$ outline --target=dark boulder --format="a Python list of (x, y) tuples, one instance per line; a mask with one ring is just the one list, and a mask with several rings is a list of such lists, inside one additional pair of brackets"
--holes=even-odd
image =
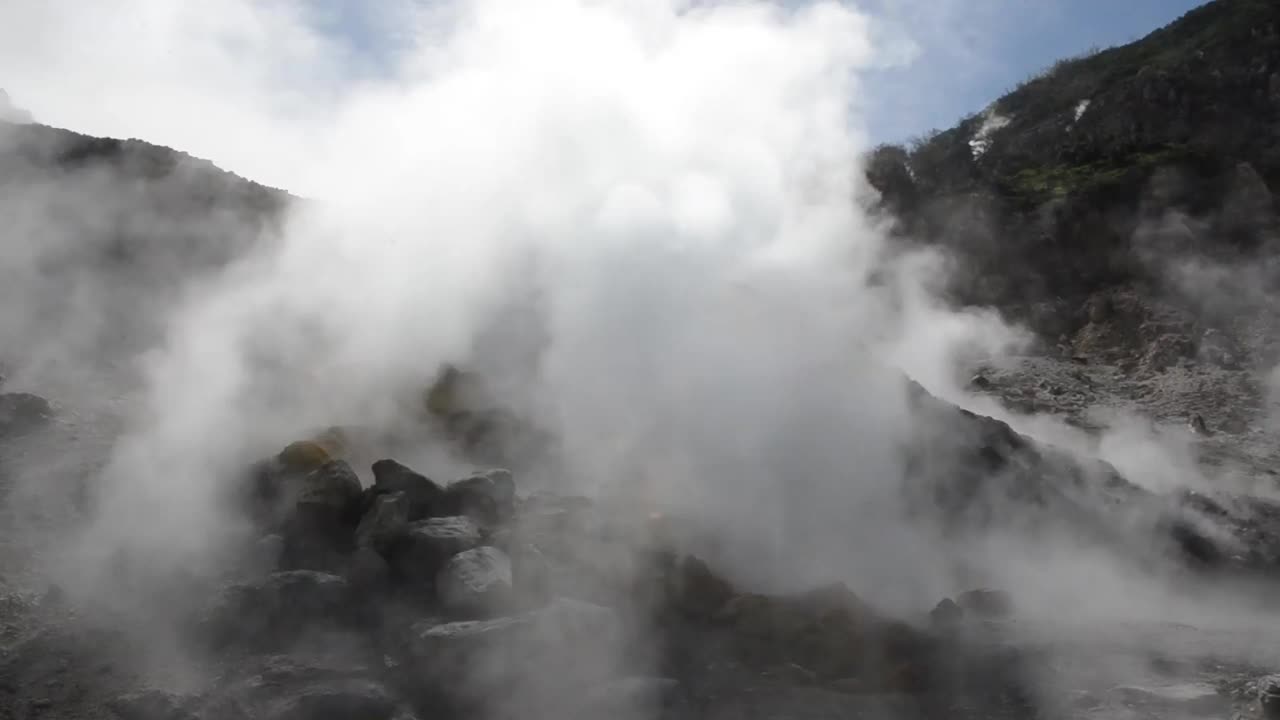
[(981, 588), (962, 592), (956, 596), (955, 603), (964, 611), (965, 615), (982, 619), (993, 619), (1006, 618), (1014, 613), (1014, 605), (1011, 597), (1007, 592), (991, 589)]
[(752, 665), (763, 667), (800, 666), (820, 680), (855, 678), (868, 690), (914, 691), (927, 680), (931, 638), (906, 625), (875, 613), (843, 584), (833, 584), (790, 595), (743, 594), (736, 597), (717, 614), (717, 621), (729, 630), (739, 657)]
[(404, 533), (400, 534), (390, 548), (389, 556), (393, 570), (400, 579), (429, 587), (433, 586), (437, 575), (451, 557), (459, 553), (479, 546), (482, 541), (480, 529), (468, 517), (441, 517), (419, 521), (408, 525)]
[(389, 588), (391, 581), (391, 571), (389, 563), (383, 555), (369, 547), (359, 547), (346, 558), (341, 574), (348, 582), (355, 593), (369, 595), (381, 593)]
[(378, 496), (395, 493), (402, 493), (407, 507), (408, 520), (415, 521), (434, 515), (455, 514), (433, 512), (445, 490), (430, 479), (391, 459), (382, 459), (373, 463), (374, 484), (369, 488), (370, 502), (375, 502)]
[(964, 616), (964, 611), (952, 598), (944, 598), (930, 611), (930, 620), (935, 628), (947, 628), (961, 621)]
[(1257, 699), (1261, 717), (1265, 720), (1280, 720), (1280, 675), (1273, 675), (1261, 679), (1258, 683), (1258, 694)]
[(355, 545), (354, 532), (358, 519), (361, 491), (359, 479), (347, 463), (341, 460), (328, 462), (303, 476), (298, 483), (292, 516), (287, 519), (284, 534), (285, 544), (282, 561), (286, 568), (332, 570), (341, 566), (342, 556), (351, 552)]
[(439, 625), (427, 621), (413, 626), (405, 651), (421, 690), (440, 703), (442, 691), (456, 712), (489, 712), (563, 704), (565, 697), (578, 696), (617, 677), (619, 646), (622, 628), (613, 610), (580, 601), (559, 599), (543, 608), (519, 615), (488, 620), (455, 622)]
[(366, 510), (355, 531), (355, 542), (358, 547), (369, 547), (388, 557), (397, 538), (407, 532), (410, 521), (410, 508), (408, 498), (404, 492), (395, 492), (377, 495)]
[(0, 393), (0, 439), (13, 436), (18, 436), (41, 428), (52, 420), (55, 413), (49, 401), (37, 395), (29, 393)]
[(735, 590), (730, 582), (716, 574), (707, 563), (692, 555), (686, 555), (679, 558), (666, 559), (667, 597), (668, 607), (674, 608), (685, 615), (694, 618), (709, 619), (724, 607), (735, 595)]
[(290, 643), (308, 629), (319, 627), (340, 627), (356, 625), (364, 620), (359, 601), (345, 579), (336, 575), (304, 570), (295, 570), (274, 573), (262, 581), (229, 586), (216, 598), (200, 620), (198, 630), (201, 638), (215, 647), (234, 645), (267, 648)]
[(394, 693), (381, 681), (374, 667), (350, 656), (357, 648), (344, 648), (344, 652), (331, 652), (318, 655), (271, 655), (233, 667), (229, 673), (217, 679), (209, 698), (201, 707), (201, 717), (210, 720), (222, 718), (262, 718), (266, 720), (334, 720), (352, 718), (383, 720), (395, 717), (400, 705)]
[(434, 515), (464, 515), (485, 526), (492, 526), (510, 518), (514, 514), (515, 502), (515, 488), (511, 473), (504, 469), (494, 469), (474, 474), (450, 484), (445, 490)]

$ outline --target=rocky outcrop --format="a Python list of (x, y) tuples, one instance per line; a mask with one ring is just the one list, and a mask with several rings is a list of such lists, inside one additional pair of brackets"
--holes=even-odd
[[(921, 243), (949, 254), (956, 270), (948, 278), (952, 298), (962, 304), (995, 308), (1036, 331), (1050, 348), (1065, 335), (1102, 351), (1147, 357), (1135, 369), (1158, 374), (1184, 358), (1194, 359), (1198, 333), (1173, 333), (1149, 326), (1138, 336), (1079, 311), (1094, 294), (1136, 292), (1149, 308), (1168, 307), (1207, 328), (1227, 325), (1240, 316), (1257, 316), (1259, 327), (1274, 327), (1277, 308), (1264, 297), (1241, 297), (1241, 287), (1208, 289), (1185, 277), (1187, 269), (1220, 267), (1235, 277), (1273, 256), (1280, 217), (1275, 195), (1280, 176), (1280, 143), (1272, 129), (1280, 111), (1273, 99), (1274, 80), (1280, 72), (1280, 7), (1265, 0), (1215, 0), (1135, 42), (1059, 62), (955, 126), (904, 146), (882, 146), (869, 154), (865, 165), (868, 181), (881, 192), (880, 209), (896, 219), (903, 244)], [(1275, 363), (1274, 347), (1259, 357), (1235, 357), (1234, 364)], [(1275, 290), (1267, 272), (1241, 286)]]

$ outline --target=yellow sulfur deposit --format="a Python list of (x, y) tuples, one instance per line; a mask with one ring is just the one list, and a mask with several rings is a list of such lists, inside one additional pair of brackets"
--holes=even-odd
[(277, 456), (278, 460), (287, 468), (299, 470), (307, 470), (319, 467), (330, 461), (332, 457), (328, 450), (318, 442), (310, 440), (295, 441), (283, 449)]
[(331, 457), (336, 458), (346, 455), (350, 446), (350, 442), (347, 433), (341, 426), (331, 426), (315, 437), (314, 441), (324, 449)]
[(458, 392), (462, 374), (455, 368), (447, 365), (438, 379), (425, 391), (425, 404), (429, 413), (439, 416), (447, 415), (458, 410)]

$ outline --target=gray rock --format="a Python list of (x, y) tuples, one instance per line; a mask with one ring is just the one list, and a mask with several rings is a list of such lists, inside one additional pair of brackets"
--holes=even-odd
[(343, 516), (347, 515), (359, 500), (362, 492), (360, 481), (347, 462), (340, 460), (333, 460), (310, 472), (303, 479), (296, 502), (299, 508), (310, 507), (324, 508), (329, 511)]
[(37, 395), (29, 393), (1, 393), (0, 398), (0, 438), (24, 434), (45, 426), (54, 416), (54, 411), (49, 401)]
[(378, 592), (384, 590), (389, 584), (391, 571), (388, 562), (380, 553), (369, 547), (359, 547), (353, 554), (346, 558), (346, 565), (344, 569), (343, 576), (351, 586), (352, 590), (358, 593)]
[(579, 694), (614, 679), (621, 642), (621, 624), (613, 611), (598, 605), (561, 598), (538, 610), (511, 617), (434, 625), (428, 622), (413, 625), (406, 651), (418, 677), (428, 686), (448, 689), (451, 702), (461, 709), (474, 711), (491, 710), (496, 699), (518, 705), (542, 707), (569, 694)]
[(370, 506), (365, 512), (355, 532), (356, 547), (370, 547), (385, 555), (389, 553), (390, 549), (396, 538), (402, 535), (407, 531), (410, 520), (410, 510), (408, 496), (403, 492), (395, 492), (375, 496)]
[(383, 720), (394, 716), (400, 704), (370, 666), (353, 657), (359, 655), (358, 646), (330, 645), (326, 642), (323, 649), (307, 651), (297, 648), (291, 650), (302, 654), (276, 655), (246, 659), (232, 666), (227, 674), (217, 679), (201, 713), (203, 720), (258, 718), (273, 720), (324, 720), (352, 718)]
[(199, 623), (206, 639), (216, 646), (239, 644), (266, 646), (288, 642), (309, 627), (321, 625), (344, 625), (359, 619), (348, 580), (336, 575), (305, 570), (275, 572), (261, 582), (239, 584), (227, 588), (216, 598)]
[(575, 717), (651, 717), (674, 701), (680, 688), (679, 682), (673, 679), (657, 677), (628, 677), (615, 680), (589, 692), (578, 708), (571, 714)]
[(193, 720), (196, 716), (190, 709), (192, 699), (159, 690), (151, 689), (119, 696), (108, 702), (107, 707), (121, 720)]
[(994, 619), (1007, 617), (1013, 613), (1014, 607), (1011, 596), (1004, 591), (989, 589), (975, 589), (960, 593), (955, 598), (955, 604), (964, 611), (965, 615), (983, 619)]
[(268, 575), (279, 570), (284, 556), (285, 540), (280, 534), (269, 534), (261, 538), (254, 544), (252, 564), (256, 575)]
[(506, 605), (510, 600), (513, 586), (512, 565), (507, 555), (497, 548), (485, 546), (464, 551), (452, 557), (439, 572), (436, 582), (437, 596), (444, 610), (452, 614), (475, 616), (482, 616)]
[(459, 553), (479, 546), (482, 540), (480, 529), (467, 517), (444, 517), (424, 520), (410, 524), (404, 534), (399, 537), (390, 552), (392, 567), (404, 579), (429, 585), (434, 583), (436, 576), (450, 558)]
[(440, 500), (439, 510), (440, 514), (464, 515), (483, 525), (494, 525), (514, 515), (515, 499), (515, 488), (511, 472), (504, 469), (492, 469), (477, 473), (450, 484), (445, 490)]
[(343, 564), (343, 557), (354, 549), (354, 529), (357, 521), (362, 491), (358, 477), (345, 461), (330, 461), (301, 478), (292, 515), (287, 521), (284, 534), (285, 542), (282, 565), (291, 569), (308, 569), (334, 572), (340, 570)]
[(952, 625), (962, 620), (964, 615), (964, 610), (955, 601), (950, 598), (945, 598), (938, 603), (930, 613), (930, 618), (931, 622), (935, 627), (944, 628)]
[(1261, 717), (1267, 720), (1280, 720), (1280, 675), (1273, 675), (1261, 679), (1258, 683), (1258, 701)]
[(370, 490), (376, 495), (402, 492), (409, 521), (415, 521), (434, 515), (433, 511), (445, 490), (430, 479), (391, 459), (382, 459), (373, 463), (372, 468), (375, 480)]
[(1123, 703), (1167, 711), (1177, 711), (1205, 715), (1212, 715), (1231, 712), (1231, 705), (1228, 699), (1222, 695), (1211, 685), (1203, 683), (1185, 683), (1165, 686), (1122, 686), (1112, 689), (1111, 694)]
[(271, 720), (388, 720), (397, 710), (398, 704), (382, 685), (372, 680), (354, 679), (337, 680), (311, 686), (274, 702), (264, 716)]

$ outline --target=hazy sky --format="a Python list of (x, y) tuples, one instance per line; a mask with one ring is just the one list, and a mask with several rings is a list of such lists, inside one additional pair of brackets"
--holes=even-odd
[[(177, 0), (5, 0), (0, 3), (0, 85), (38, 121), (99, 136), (134, 137), (186, 151), (268, 183), (301, 183), (324, 138), (342, 143), (341, 127), (361, 112), (383, 112), (383, 122), (405, 122), (379, 103), (426, 88), (451, 37), (457, 36), (450, 9), (481, 6), (480, 0), (229, 0), (212, 3), (184, 3)], [(858, 142), (904, 141), (930, 129), (950, 127), (1057, 59), (1139, 38), (1200, 4), (1200, 0), (843, 0), (860, 19), (857, 29), (827, 28), (819, 32), (847, 32), (845, 59), (858, 78), (847, 97)], [(590, 48), (563, 60), (562, 75), (588, 75), (597, 72), (604, 37), (576, 37), (582, 30), (554, 24), (570, 0), (486, 0), (482, 5), (506, 16), (530, 54), (556, 57), (574, 42)], [(710, 0), (592, 0), (630, 14), (639, 27), (662, 12)], [(732, 62), (716, 41), (705, 41), (698, 51), (706, 61)], [(644, 94), (632, 78), (614, 77), (617, 92), (634, 99)], [(685, 58), (685, 75), (696, 75), (694, 60)], [(811, 0), (777, 0), (792, 5), (812, 5)]]

